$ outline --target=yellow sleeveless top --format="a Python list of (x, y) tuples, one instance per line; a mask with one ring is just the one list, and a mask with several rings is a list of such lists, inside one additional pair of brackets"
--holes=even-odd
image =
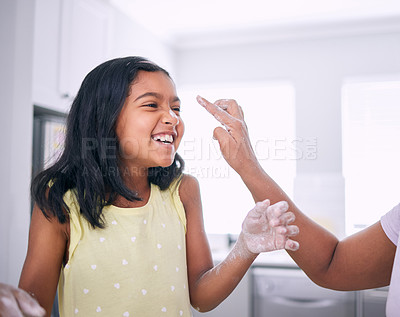
[(187, 274), (185, 238), (186, 224), (185, 211), (179, 196), (179, 182), (175, 181), (167, 190), (161, 191), (158, 186), (152, 184), (149, 200), (145, 206), (136, 208), (120, 208), (112, 205), (104, 208), (103, 213), (106, 226), (104, 229), (93, 229), (79, 212), (78, 204), (72, 191), (66, 192), (64, 199), (70, 209), (70, 242), (68, 263), (62, 268), (59, 283), (59, 308), (61, 317), (80, 316), (89, 317), (94, 316), (123, 317), (170, 316), (191, 316)]

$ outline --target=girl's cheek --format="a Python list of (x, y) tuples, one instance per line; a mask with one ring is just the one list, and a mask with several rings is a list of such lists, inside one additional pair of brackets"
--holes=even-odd
[(183, 118), (179, 118), (180, 121), (179, 126), (180, 131), (177, 132), (180, 132), (180, 135), (183, 136), (185, 131), (185, 125), (182, 119)]
[(181, 120), (177, 128), (177, 131), (179, 138), (178, 142), (176, 147), (178, 148), (183, 136), (185, 131), (185, 127), (183, 121), (180, 119)]
[(120, 150), (119, 153), (122, 159), (133, 159), (137, 157), (139, 152), (140, 152), (140, 145), (138, 140), (133, 138), (124, 138), (119, 141), (120, 146)]

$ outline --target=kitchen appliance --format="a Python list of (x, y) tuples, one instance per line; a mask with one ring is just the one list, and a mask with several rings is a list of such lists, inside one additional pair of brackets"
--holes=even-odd
[(388, 296), (389, 287), (378, 288), (365, 290), (359, 292), (358, 296), (357, 313), (357, 317), (380, 317), (385, 316), (387, 296)]
[(330, 290), (320, 287), (315, 284), (306, 276), (304, 272), (297, 268), (279, 268), (257, 267), (252, 270), (252, 317), (324, 317), (352, 317), (356, 316), (356, 292), (343, 292)]
[(54, 163), (61, 153), (63, 148), (65, 136), (65, 125), (66, 115), (56, 112), (47, 110), (39, 107), (35, 107), (34, 110), (33, 144), (32, 159), (32, 176), (35, 176), (38, 172)]

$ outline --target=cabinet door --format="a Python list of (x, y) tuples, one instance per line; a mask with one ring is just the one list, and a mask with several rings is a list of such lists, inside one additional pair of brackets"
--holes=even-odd
[(35, 0), (35, 25), (33, 42), (34, 46), (33, 59), (33, 79), (32, 83), (33, 93), (33, 103), (37, 105), (61, 112), (66, 112), (68, 107), (68, 102), (62, 96), (59, 87), (60, 37), (62, 4), (62, 0)]
[(89, 71), (99, 64), (108, 59), (109, 45), (109, 35), (111, 31), (112, 17), (110, 7), (101, 0), (63, 0), (61, 33), (60, 72), (59, 82), (61, 94), (66, 98), (71, 99), (75, 97), (83, 79)]

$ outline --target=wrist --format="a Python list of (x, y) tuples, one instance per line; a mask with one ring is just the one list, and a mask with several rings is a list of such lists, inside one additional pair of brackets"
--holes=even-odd
[(251, 251), (250, 250), (247, 243), (243, 232), (241, 232), (233, 248), (232, 252), (237, 256), (243, 259), (253, 261), (255, 260), (259, 253), (255, 253)]
[(247, 161), (242, 163), (240, 167), (240, 168), (237, 169), (237, 172), (245, 182), (246, 179), (253, 179), (258, 177), (262, 174), (265, 174), (265, 172), (257, 160), (249, 160)]

